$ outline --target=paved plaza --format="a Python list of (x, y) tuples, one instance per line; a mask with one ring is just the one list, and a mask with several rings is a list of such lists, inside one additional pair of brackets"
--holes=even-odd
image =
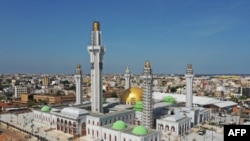
[[(4, 114), (1, 115), (1, 120), (21, 129), (35, 134), (41, 136), (39, 137), (43, 137), (49, 141), (67, 141), (70, 137), (74, 137), (72, 135), (63, 133), (46, 125), (33, 121), (33, 113), (31, 112), (27, 113), (21, 113), (17, 114), (13, 113), (12, 114), (8, 113)], [(37, 141), (38, 140), (34, 138), (30, 140), (33, 140)]]

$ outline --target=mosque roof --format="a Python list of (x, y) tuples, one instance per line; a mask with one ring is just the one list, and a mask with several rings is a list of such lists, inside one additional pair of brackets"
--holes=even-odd
[(222, 101), (217, 103), (216, 103), (213, 105), (220, 107), (220, 108), (224, 108), (229, 106), (233, 106), (237, 105), (237, 103), (230, 101)]
[(61, 111), (61, 115), (62, 114), (70, 116), (79, 116), (84, 114), (88, 114), (88, 111), (84, 109), (82, 109), (75, 107), (65, 107), (67, 108), (63, 108)]
[(162, 120), (173, 121), (174, 122), (179, 121), (185, 118), (189, 118), (181, 114), (175, 114), (177, 115), (172, 115), (165, 118)]
[(139, 126), (134, 127), (132, 131), (133, 134), (138, 135), (146, 135), (148, 132), (147, 128), (146, 128), (143, 126), (139, 125)]
[(120, 120), (119, 120), (114, 123), (113, 124), (112, 128), (118, 130), (122, 130), (126, 128), (127, 128), (127, 126), (125, 122)]
[[(153, 99), (158, 100), (165, 100), (163, 99), (167, 96), (172, 96), (176, 101), (177, 102), (186, 102), (186, 95), (184, 94), (179, 94), (167, 93), (153, 92)], [(193, 99), (193, 104), (204, 105), (214, 104), (220, 102), (220, 101), (214, 98), (207, 97), (203, 96), (195, 96), (194, 94)]]
[(43, 112), (50, 112), (52, 108), (49, 106), (46, 105), (42, 107), (41, 110)]

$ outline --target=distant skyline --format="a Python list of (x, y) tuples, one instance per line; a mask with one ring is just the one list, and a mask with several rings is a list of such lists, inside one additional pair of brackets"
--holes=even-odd
[(90, 73), (90, 58), (87, 49), (91, 39), (92, 22), (99, 21), (101, 25), (102, 37), (102, 43), (107, 49), (103, 59), (103, 74), (119, 74), (124, 73), (127, 66), (130, 68), (132, 74), (141, 74), (143, 70), (145, 62), (150, 61), (153, 74), (184, 74), (188, 64), (193, 64), (194, 74), (250, 74), (250, 65), (249, 61), (250, 47), (250, 0), (211, 0), (207, 1), (195, 0), (129, 0), (123, 1), (111, 0), (107, 1), (95, 0), (97, 1), (77, 0), (72, 1), (66, 0), (0, 0), (0, 73), (49, 73), (53, 74), (60, 73), (70, 74), (74, 73), (77, 64), (81, 64), (84, 75)]

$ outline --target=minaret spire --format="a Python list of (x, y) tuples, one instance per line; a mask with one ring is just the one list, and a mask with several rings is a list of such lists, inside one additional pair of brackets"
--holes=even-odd
[(76, 68), (75, 76), (73, 77), (75, 77), (76, 89), (76, 102), (75, 104), (77, 105), (82, 104), (82, 73), (81, 66), (79, 63)]
[(153, 109), (152, 92), (152, 81), (153, 79), (152, 72), (151, 68), (150, 63), (149, 61), (146, 61), (143, 74), (143, 106), (143, 110), (142, 123), (145, 127), (150, 128), (154, 127), (153, 126)]
[(129, 89), (130, 87), (130, 71), (128, 66), (125, 71), (125, 76), (124, 74), (125, 80), (125, 89)]
[(94, 112), (102, 113), (103, 112), (102, 101), (103, 94), (102, 89), (103, 84), (102, 81), (102, 77), (103, 61), (102, 63), (104, 53), (106, 52), (106, 48), (105, 47), (101, 45), (101, 37), (100, 24), (98, 21), (94, 21), (93, 24), (93, 29), (91, 33), (91, 45), (89, 45), (87, 49), (90, 55), (91, 73), (91, 111)]
[(186, 80), (186, 108), (191, 109), (193, 104), (193, 95), (192, 91), (193, 87), (193, 77), (194, 77), (193, 73), (192, 64), (188, 64), (187, 67), (185, 76)]

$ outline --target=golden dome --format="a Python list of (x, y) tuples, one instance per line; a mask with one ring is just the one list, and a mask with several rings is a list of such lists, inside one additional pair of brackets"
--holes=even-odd
[(148, 61), (146, 61), (145, 66), (145, 68), (150, 68), (150, 62)]
[(96, 20), (93, 24), (93, 31), (100, 31), (100, 23), (97, 21)]
[(142, 101), (142, 89), (138, 87), (132, 87), (130, 88), (125, 91), (121, 97), (122, 104), (123, 103), (130, 104), (134, 104), (139, 101)]

